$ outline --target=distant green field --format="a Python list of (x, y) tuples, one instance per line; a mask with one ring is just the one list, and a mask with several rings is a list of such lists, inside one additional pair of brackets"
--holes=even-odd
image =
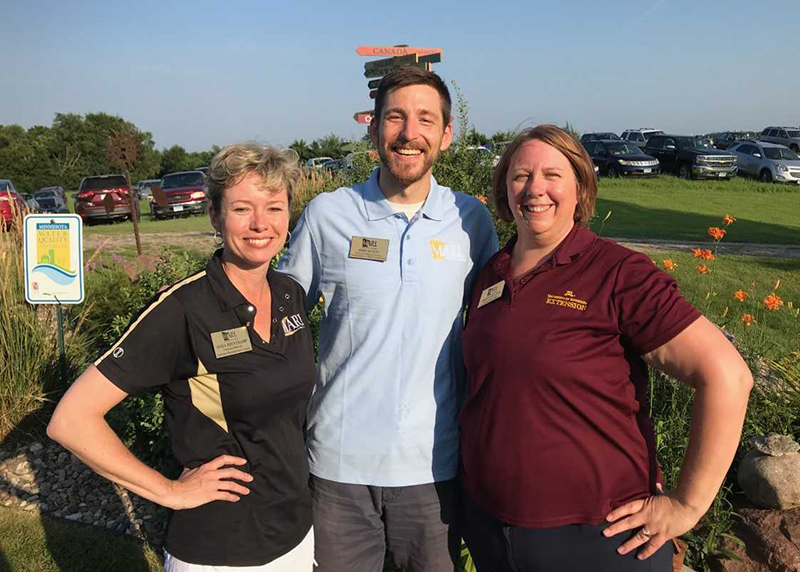
[[(740, 177), (729, 181), (687, 181), (670, 176), (662, 176), (656, 179), (638, 180), (601, 178), (596, 209), (597, 215), (591, 226), (596, 232), (602, 230), (603, 236), (696, 241), (710, 241), (706, 231), (709, 226), (719, 226), (722, 217), (728, 214), (738, 218), (724, 241), (777, 244), (800, 244), (800, 187), (760, 183)], [(610, 216), (603, 224), (603, 219), (610, 212)]]

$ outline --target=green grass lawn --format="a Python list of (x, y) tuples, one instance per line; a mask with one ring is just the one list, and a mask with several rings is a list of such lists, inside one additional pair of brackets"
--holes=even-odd
[(66, 572), (105, 571), (156, 572), (163, 570), (160, 556), (150, 547), (130, 538), (94, 527), (58, 520), (12, 508), (0, 508), (0, 570), (11, 572)]
[[(596, 209), (597, 215), (591, 226), (597, 232), (602, 227), (603, 236), (616, 237), (700, 241), (710, 242), (707, 232), (708, 226), (720, 226), (720, 220), (726, 213), (736, 217), (738, 222), (730, 228), (725, 241), (778, 244), (800, 244), (800, 187), (761, 183), (740, 177), (729, 181), (685, 181), (669, 175), (653, 179), (632, 180), (601, 178)], [(611, 216), (603, 223), (605, 217), (610, 210)]]
[[(663, 268), (663, 260), (670, 259), (678, 266), (671, 274), (675, 277), (683, 294), (712, 321), (734, 334), (745, 347), (757, 354), (772, 358), (779, 358), (800, 348), (800, 260), (794, 259), (721, 255), (711, 262), (697, 259), (689, 252), (647, 252), (659, 267)], [(780, 279), (780, 285), (775, 292), (785, 303), (779, 310), (771, 311), (764, 308), (763, 299), (771, 293)], [(756, 323), (748, 327), (740, 320), (744, 313), (755, 315)], [(741, 289), (749, 295), (743, 303), (733, 297), (734, 292)], [(710, 268), (709, 274), (701, 274), (696, 267), (704, 263)]]
[[(208, 215), (194, 215), (183, 218), (171, 218), (159, 220), (155, 220), (150, 217), (150, 209), (148, 201), (140, 201), (140, 208), (142, 215), (139, 226), (141, 234), (160, 233), (179, 233), (197, 231), (213, 231)], [(84, 224), (84, 234), (85, 238), (129, 234), (133, 237), (133, 223), (127, 220), (120, 222), (105, 222), (88, 225)]]

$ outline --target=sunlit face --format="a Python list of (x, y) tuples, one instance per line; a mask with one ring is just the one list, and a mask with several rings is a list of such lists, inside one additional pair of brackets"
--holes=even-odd
[(446, 150), (450, 145), (452, 137), (452, 125), (442, 117), (441, 97), (434, 87), (423, 85), (412, 85), (393, 90), (387, 95), (381, 117), (371, 124), (370, 135), (379, 152), (382, 168), (386, 169), (393, 178), (405, 185), (410, 185), (429, 175), (440, 152)]
[(554, 147), (536, 138), (523, 144), (512, 156), (506, 178), (508, 204), (513, 215), (520, 237), (524, 234), (539, 242), (551, 243), (559, 242), (572, 230), (577, 204), (577, 193), (578, 183), (572, 167), (566, 156)]
[(261, 177), (253, 173), (249, 173), (235, 185), (224, 190), (219, 213), (211, 212), (212, 223), (215, 229), (221, 232), (226, 258), (231, 262), (245, 269), (257, 268), (269, 264), (270, 260), (283, 248), (286, 239), (289, 223), (289, 208), (287, 191), (283, 188), (277, 190), (264, 188)]

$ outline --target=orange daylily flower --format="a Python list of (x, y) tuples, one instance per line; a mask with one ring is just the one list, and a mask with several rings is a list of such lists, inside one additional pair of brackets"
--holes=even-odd
[(663, 259), (662, 263), (665, 269), (670, 272), (674, 271), (677, 267), (678, 265), (675, 263), (670, 259)]
[(484, 195), (476, 195), (476, 197), (482, 204), (486, 205), (487, 203), (487, 197)]
[(755, 317), (751, 314), (743, 314), (741, 317), (741, 321), (745, 323), (745, 325), (749, 327), (750, 326), (754, 323), (756, 322)]
[(726, 233), (726, 230), (715, 227), (709, 227), (708, 234), (713, 238), (718, 241), (722, 239)]
[(733, 297), (739, 301), (740, 302), (744, 302), (748, 297), (748, 293), (740, 289), (733, 294)]
[(783, 300), (773, 292), (770, 295), (763, 299), (763, 303), (766, 308), (770, 310), (778, 310), (783, 304)]
[(728, 214), (726, 214), (722, 221), (725, 226), (727, 226), (731, 224), (737, 220), (737, 219)]
[(704, 259), (711, 261), (715, 260), (715, 257), (713, 253), (710, 249), (706, 249), (702, 251), (701, 256)]
[(697, 268), (700, 273), (703, 274), (708, 274), (710, 271), (707, 265), (699, 265)]
[(703, 256), (703, 251), (701, 248), (697, 247), (698, 248), (692, 248), (691, 250), (695, 258), (702, 258)]

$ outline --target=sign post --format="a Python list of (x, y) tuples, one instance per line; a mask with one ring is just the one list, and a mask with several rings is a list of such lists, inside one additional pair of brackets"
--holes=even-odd
[(82, 238), (82, 219), (77, 215), (38, 214), (26, 216), (23, 223), (25, 286), (26, 301), (31, 304), (57, 304), (58, 339), (62, 376), (66, 375), (66, 362), (63, 319), (63, 304), (80, 304), (84, 298), (84, 284)]

